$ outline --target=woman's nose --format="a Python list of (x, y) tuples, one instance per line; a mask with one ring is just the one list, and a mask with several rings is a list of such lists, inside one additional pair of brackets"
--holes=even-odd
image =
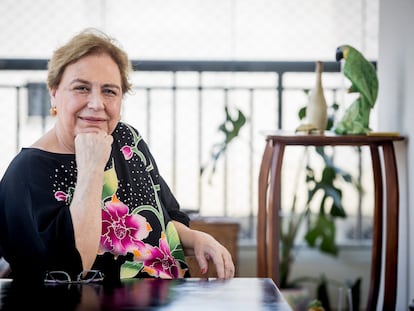
[(89, 98), (88, 105), (89, 107), (97, 110), (99, 109), (103, 109), (104, 107), (104, 99), (100, 91), (94, 90), (96, 91), (92, 91)]

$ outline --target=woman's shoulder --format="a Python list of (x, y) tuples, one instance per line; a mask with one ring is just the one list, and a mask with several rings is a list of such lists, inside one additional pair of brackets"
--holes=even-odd
[(43, 157), (48, 153), (45, 151), (37, 148), (29, 147), (23, 147), (16, 155), (12, 161), (11, 163), (28, 163), (39, 160), (39, 159)]
[(54, 163), (58, 165), (61, 163), (74, 162), (75, 160), (74, 155), (68, 154), (59, 154), (32, 147), (23, 147), (17, 155), (13, 159), (10, 163), (8, 169), (9, 170), (17, 171), (21, 170), (24, 172), (28, 173), (28, 170), (40, 170), (52, 168)]
[(16, 158), (32, 160), (40, 160), (42, 159), (47, 160), (64, 161), (71, 160), (75, 159), (75, 155), (71, 154), (57, 153), (38, 148), (34, 147), (25, 147), (21, 149), (21, 150), (16, 156)]

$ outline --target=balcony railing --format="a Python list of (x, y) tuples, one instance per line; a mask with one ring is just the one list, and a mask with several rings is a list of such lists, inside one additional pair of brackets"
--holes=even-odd
[[(293, 130), (299, 125), (298, 110), (307, 104), (307, 91), (314, 86), (315, 61), (290, 62), (286, 61), (188, 61), (134, 60), (131, 78), (135, 91), (125, 99), (122, 112), (123, 119), (136, 127), (149, 145), (164, 176), (185, 210), (207, 216), (227, 216), (240, 218), (242, 237), (252, 239), (255, 234), (255, 221), (257, 206), (257, 181), (258, 171), (265, 142), (261, 132), (266, 130), (283, 129)], [(54, 121), (48, 116), (49, 104), (45, 82), (48, 59), (0, 59), (0, 96), (5, 113), (0, 115), (5, 151), (0, 163), (2, 176), (9, 161), (20, 148), (28, 145), (49, 128)], [(247, 116), (248, 122), (242, 129), (239, 139), (230, 146), (214, 173), (208, 171), (201, 176), (200, 169), (210, 162), (210, 148), (224, 139), (216, 129), (225, 120), (224, 106), (230, 110), (239, 109)], [(340, 102), (346, 104), (345, 88), (346, 82), (341, 72), (340, 63), (326, 60), (323, 67), (324, 73), (323, 79), (328, 104)], [(358, 231), (358, 239), (364, 238), (361, 226), (363, 213), (360, 208), (355, 208)]]

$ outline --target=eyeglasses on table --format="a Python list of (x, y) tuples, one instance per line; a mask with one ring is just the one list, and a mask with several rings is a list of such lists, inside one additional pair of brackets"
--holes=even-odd
[(45, 284), (77, 284), (94, 283), (103, 281), (104, 277), (105, 277), (104, 273), (98, 270), (84, 270), (78, 274), (74, 281), (67, 272), (63, 271), (50, 271), (46, 272), (45, 278), (44, 280)]

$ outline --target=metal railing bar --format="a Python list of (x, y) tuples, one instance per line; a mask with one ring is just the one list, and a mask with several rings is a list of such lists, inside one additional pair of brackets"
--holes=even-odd
[(153, 89), (149, 88), (146, 88), (146, 113), (148, 122), (146, 123), (147, 127), (147, 142), (150, 146), (151, 142), (151, 90)]
[[(249, 192), (250, 210), (248, 216), (248, 230), (247, 234), (250, 238), (254, 235), (255, 221), (254, 215), (255, 197), (253, 196), (254, 190), (257, 184), (252, 181), (257, 179), (254, 178), (254, 148), (253, 144), (254, 130), (254, 122), (249, 122), (250, 126), (249, 127), (249, 177), (250, 175), (249, 182), (249, 187), (250, 191)], [(249, 100), (250, 120), (255, 120), (254, 107), (254, 93), (255, 91), (252, 87), (249, 91)]]
[(20, 99), (20, 86), (16, 86), (16, 154), (19, 150), (20, 146), (20, 130), (21, 126), (20, 121), (20, 104), (21, 106)]
[(277, 101), (278, 105), (276, 105), (277, 109), (278, 123), (277, 121), (278, 129), (282, 129), (283, 125), (282, 121), (283, 113), (283, 106), (282, 108), (283, 102), (283, 89), (284, 91), (283, 84), (283, 73), (279, 73), (277, 81), (278, 81), (277, 88)]
[(177, 183), (177, 99), (176, 72), (173, 72), (172, 75), (172, 131), (171, 135), (172, 147), (172, 160), (171, 158), (172, 164), (172, 188), (174, 192), (176, 191)]
[[(214, 72), (218, 71), (223, 72), (277, 72), (281, 73), (286, 72), (315, 72), (315, 62), (311, 61), (232, 61), (210, 60), (193, 60), (174, 61), (168, 60), (141, 60), (143, 61), (133, 60), (132, 62), (134, 70), (143, 71), (195, 71)], [(340, 63), (333, 61), (324, 61), (324, 71), (335, 72), (340, 72)]]
[[(224, 216), (228, 216), (228, 152), (225, 152), (224, 157), (223, 181), (224, 188), (223, 191), (223, 212)], [(225, 88), (223, 89), (224, 93), (224, 104), (226, 108), (228, 108), (229, 102), (228, 94), (228, 90), (229, 89)]]
[[(131, 60), (132, 66), (134, 71), (166, 71), (170, 72), (175, 71), (192, 71), (215, 72), (276, 72), (280, 73), (291, 72), (314, 72), (315, 68), (315, 61), (237, 61), (215, 60)], [(31, 59), (9, 58), (0, 58), (0, 70), (47, 70), (47, 67), (49, 59)], [(340, 72), (341, 68), (340, 63), (335, 61), (324, 61), (324, 72)]]
[[(202, 119), (203, 111), (203, 85), (202, 81), (203, 73), (198, 71), (198, 113), (197, 117), (198, 129), (198, 141), (197, 146), (198, 172), (202, 171), (201, 170), (202, 162), (202, 153), (203, 123), (203, 117)], [(201, 175), (198, 179), (198, 183), (197, 206), (197, 212), (199, 213), (202, 206), (203, 196), (203, 191)]]

